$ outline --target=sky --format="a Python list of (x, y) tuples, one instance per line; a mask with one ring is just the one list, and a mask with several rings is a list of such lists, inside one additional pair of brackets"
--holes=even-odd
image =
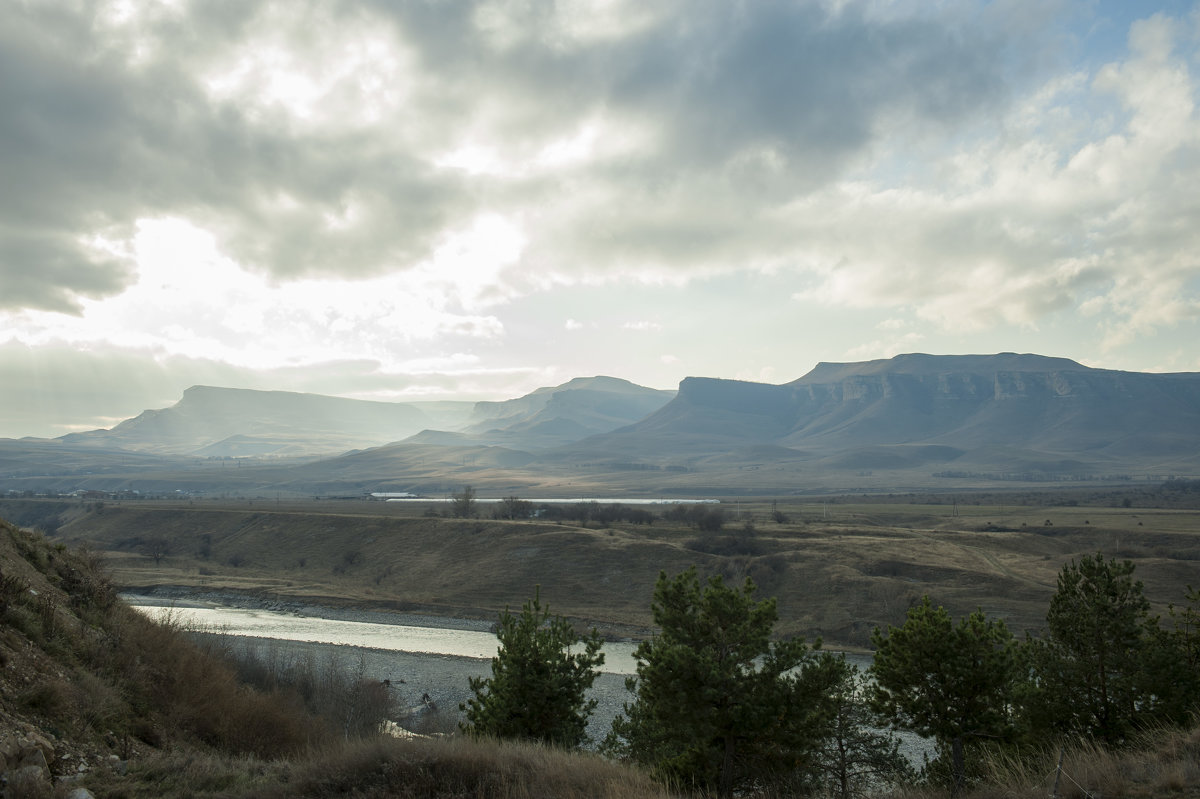
[(1038, 352), (1108, 369), (1200, 372), (1200, 122), (1197, 113), (1200, 6), (1194, 2), (1003, 0), (10, 0), (0, 3), (0, 437), (49, 436), (111, 426), (146, 409), (172, 406), (192, 384), (298, 391), (376, 400), (505, 399), (581, 376), (608, 374), (655, 388), (674, 388), (687, 375), (787, 383), (824, 361), (861, 361), (908, 353)]

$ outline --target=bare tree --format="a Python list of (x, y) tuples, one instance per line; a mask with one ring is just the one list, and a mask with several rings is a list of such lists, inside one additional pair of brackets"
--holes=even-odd
[(464, 487), (462, 491), (451, 495), (451, 515), (456, 518), (473, 518), (477, 513), (476, 493), (475, 489), (469, 485)]
[(510, 496), (501, 500), (495, 512), (495, 518), (512, 520), (529, 518), (533, 512), (533, 506), (531, 502), (522, 500), (515, 496)]
[(170, 542), (164, 536), (154, 536), (143, 541), (141, 549), (144, 554), (154, 559), (155, 564), (158, 565), (163, 557), (167, 556), (170, 552)]

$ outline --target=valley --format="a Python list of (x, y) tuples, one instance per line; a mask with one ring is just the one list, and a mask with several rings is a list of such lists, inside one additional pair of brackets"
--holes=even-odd
[(705, 531), (657, 505), (652, 523), (530, 519), (446, 518), (444, 504), (293, 500), (217, 500), (102, 502), (0, 501), (0, 515), (13, 520), (54, 517), (57, 540), (102, 554), (118, 585), (134, 592), (220, 593), (256, 599), (489, 621), (506, 607), (518, 607), (537, 587), (555, 611), (618, 639), (650, 634), (649, 600), (659, 570), (675, 573), (695, 564), (702, 574), (754, 580), (761, 595), (778, 597), (781, 634), (823, 638), (828, 647), (864, 651), (873, 628), (901, 623), (909, 606), (927, 593), (958, 617), (977, 608), (1006, 619), (1017, 634), (1040, 629), (1059, 569), (1066, 561), (1097, 552), (1134, 561), (1149, 598), (1164, 615), (1168, 604), (1180, 602), (1200, 563), (1200, 511), (1176, 495), (1060, 492), (862, 498), (842, 496), (815, 500), (727, 498), (719, 507), (725, 518), (722, 529)]

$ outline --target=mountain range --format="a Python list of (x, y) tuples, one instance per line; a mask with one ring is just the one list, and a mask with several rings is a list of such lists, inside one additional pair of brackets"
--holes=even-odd
[[(613, 377), (580, 378), (503, 402), (382, 403), (300, 394), (194, 387), (172, 408), (148, 411), (113, 428), (46, 441), (0, 441), (0, 488), (27, 487), (36, 476), (58, 484), (81, 480), (69, 463), (87, 453), (91, 483), (109, 486), (184, 480), (207, 489), (268, 488), (309, 493), (383, 490), (428, 491), (469, 483), (511, 491), (774, 491), (833, 486), (878, 489), (960, 481), (1040, 481), (1194, 475), (1200, 472), (1200, 373), (1141, 373), (1090, 368), (1065, 358), (1003, 352), (995, 355), (908, 355), (857, 363), (820, 363), (806, 375), (782, 385), (689, 376), (675, 392), (650, 389)], [(236, 479), (211, 469), (212, 458), (241, 458)], [(22, 445), (39, 468), (21, 470)], [(163, 457), (161, 475), (145, 458)], [(63, 455), (55, 471), (54, 451)]]

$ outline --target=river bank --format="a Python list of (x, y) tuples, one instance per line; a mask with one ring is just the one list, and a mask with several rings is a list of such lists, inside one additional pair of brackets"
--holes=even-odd
[(342, 606), (313, 603), (297, 599), (263, 596), (233, 591), (206, 591), (184, 586), (159, 586), (134, 592), (122, 592), (121, 599), (134, 606), (169, 606), (183, 608), (227, 607), (275, 612), (340, 621), (478, 631), (492, 631), (495, 621), (479, 618), (407, 611), (366, 608), (349, 605)]
[[(455, 732), (464, 716), (460, 708), (472, 695), (469, 685), (470, 678), (491, 675), (491, 659), (381, 649), (348, 645), (285, 640), (272, 638), (228, 635), (219, 631), (200, 630), (191, 633), (197, 640), (228, 651), (236, 657), (251, 657), (263, 662), (283, 665), (307, 661), (322, 669), (330, 667), (387, 684), (395, 710), (393, 720), (403, 728), (417, 734), (447, 734)], [(608, 732), (614, 719), (631, 697), (624, 684), (625, 675), (599, 673), (588, 696), (597, 700), (597, 707), (589, 721), (588, 734), (597, 745)]]
[[(334, 608), (227, 592), (186, 592), (168, 589), (140, 594), (124, 594), (122, 599), (152, 615), (167, 614), (198, 638), (239, 656), (284, 666), (297, 661), (315, 663), (388, 684), (399, 725), (417, 734), (453, 733), (464, 716), (459, 708), (471, 695), (469, 679), (491, 674), (491, 659), (498, 645), (490, 621), (344, 607)], [(636, 642), (629, 639), (605, 643), (606, 660), (588, 695), (598, 703), (588, 725), (588, 734), (597, 745), (609, 731), (613, 720), (634, 697), (625, 687), (625, 679), (636, 672)], [(870, 665), (870, 656), (846, 653), (848, 659), (863, 670)]]
[[(492, 621), (343, 607), (337, 608), (228, 592), (189, 592), (168, 588), (146, 593), (121, 595), (124, 601), (146, 612), (169, 613), (199, 640), (228, 649), (237, 656), (249, 656), (265, 662), (282, 664), (305, 660), (361, 674), (364, 678), (388, 682), (399, 726), (419, 734), (453, 733), (463, 716), (460, 707), (471, 695), (469, 679), (491, 674), (491, 655), (497, 645)], [(617, 671), (601, 671), (588, 694), (598, 705), (589, 722), (588, 733), (597, 745), (631, 696), (625, 687), (625, 677), (635, 668), (631, 657), (635, 641), (607, 642), (606, 647), (610, 670), (615, 660)], [(280, 629), (295, 619), (322, 622), (323, 631), (313, 632), (311, 623), (297, 633)], [(343, 643), (348, 640), (376, 640), (382, 645), (365, 646)], [(263, 635), (245, 634), (255, 628), (272, 631)], [(414, 628), (431, 633), (413, 637)], [(423, 648), (441, 649), (446, 651), (410, 651)], [(398, 634), (389, 638), (387, 627)]]

